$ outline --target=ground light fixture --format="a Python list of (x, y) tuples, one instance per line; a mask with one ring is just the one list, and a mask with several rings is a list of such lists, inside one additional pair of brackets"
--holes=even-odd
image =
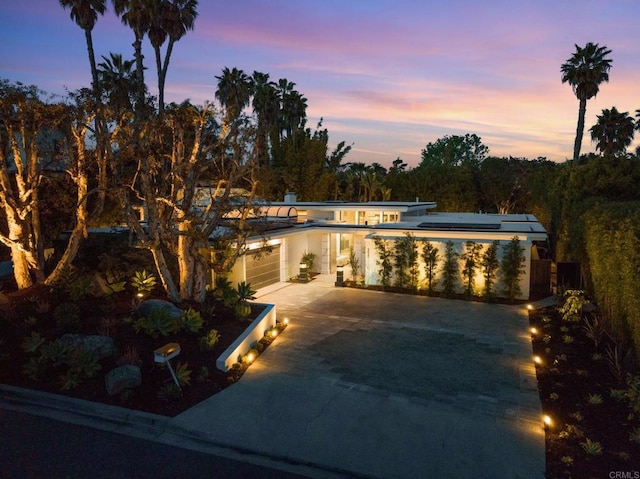
[(553, 422), (550, 416), (548, 415), (544, 415), (543, 417), (543, 421), (545, 425), (545, 426), (549, 427), (553, 425)]
[(526, 309), (530, 311), (534, 309), (533, 305), (531, 304), (527, 304), (526, 307)]
[(538, 331), (537, 328), (533, 327), (530, 328), (530, 333), (533, 335), (537, 335)]
[(154, 351), (154, 362), (161, 364), (166, 364), (177, 387), (181, 390), (179, 382), (171, 365), (170, 360), (174, 358), (180, 354), (181, 349), (179, 343), (169, 343), (159, 348)]
[(542, 360), (540, 356), (536, 355), (533, 357), (533, 361), (537, 364), (540, 365), (542, 364)]

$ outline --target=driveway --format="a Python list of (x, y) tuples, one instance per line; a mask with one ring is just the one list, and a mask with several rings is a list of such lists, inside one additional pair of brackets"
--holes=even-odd
[(324, 475), (399, 478), (431, 477), (544, 478), (544, 437), (525, 308), (338, 288), (334, 287), (330, 276), (322, 276), (307, 284), (289, 285), (262, 295), (258, 301), (276, 303), (279, 318), (289, 317), (290, 325), (283, 334), (267, 349), (236, 384), (172, 420), (173, 426), (195, 431), (209, 440), (295, 463), (315, 466)]

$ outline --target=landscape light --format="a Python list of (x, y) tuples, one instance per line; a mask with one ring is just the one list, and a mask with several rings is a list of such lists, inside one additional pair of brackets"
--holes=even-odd
[(550, 426), (554, 423), (553, 422), (550, 416), (546, 415), (543, 416), (543, 421), (546, 426)]
[(534, 308), (532, 304), (527, 304), (526, 308), (529, 310), (533, 310)]
[(246, 357), (246, 359), (248, 363), (252, 363), (255, 359), (255, 356), (253, 352), (249, 352)]
[(275, 328), (270, 331), (270, 334), (274, 339), (278, 334), (277, 328), (276, 330)]
[(534, 362), (537, 364), (542, 364), (542, 360), (539, 355), (538, 357), (537, 355), (533, 357)]
[(289, 319), (288, 318), (284, 318), (284, 323), (286, 326), (289, 322)]
[(538, 333), (537, 328), (533, 327), (529, 329), (531, 330), (530, 331), (532, 335), (536, 335)]

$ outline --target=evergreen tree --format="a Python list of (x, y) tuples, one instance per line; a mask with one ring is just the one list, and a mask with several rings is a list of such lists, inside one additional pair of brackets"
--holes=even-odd
[(504, 289), (503, 290), (504, 295), (512, 302), (516, 299), (521, 296), (522, 292), (520, 286), (520, 279), (525, 270), (524, 264), (525, 260), (524, 248), (520, 244), (520, 239), (516, 236), (511, 239), (509, 243), (503, 246), (503, 255), (501, 263), (501, 269)]
[(445, 255), (442, 273), (443, 290), (442, 293), (444, 297), (451, 297), (455, 295), (459, 271), (458, 259), (459, 255), (454, 250), (454, 243), (451, 241), (447, 241), (445, 249)]
[(485, 281), (484, 294), (485, 301), (490, 301), (494, 294), (492, 289), (495, 282), (496, 276), (499, 266), (499, 261), (497, 255), (499, 242), (496, 240), (487, 248), (482, 256), (482, 260), (481, 264), (484, 280)]
[(464, 263), (462, 274), (466, 281), (465, 288), (465, 295), (468, 299), (473, 295), (474, 283), (474, 277), (480, 263), (482, 246), (474, 241), (467, 241), (465, 244), (465, 250), (462, 255), (462, 259)]
[(435, 278), (436, 273), (439, 254), (438, 248), (434, 247), (431, 242), (427, 240), (424, 244), (422, 252), (422, 258), (424, 262), (427, 282), (428, 292), (430, 294), (432, 294), (434, 285), (435, 286), (437, 282)]
[(379, 273), (382, 286), (386, 289), (390, 286), (393, 267), (391, 260), (393, 256), (393, 252), (387, 246), (385, 241), (379, 238), (375, 238), (374, 242), (379, 259), (376, 264), (380, 266)]

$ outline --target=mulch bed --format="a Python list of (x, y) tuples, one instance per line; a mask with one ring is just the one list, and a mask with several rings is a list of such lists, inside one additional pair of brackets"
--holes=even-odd
[[(11, 299), (10, 305), (2, 305), (0, 312), (0, 383), (48, 392), (168, 416), (175, 416), (231, 385), (243, 375), (246, 366), (225, 372), (216, 369), (215, 361), (262, 310), (263, 306), (252, 306), (252, 313), (248, 320), (241, 321), (235, 318), (233, 309), (226, 307), (220, 300), (209, 304), (201, 312), (204, 322), (202, 330), (196, 334), (182, 331), (165, 336), (153, 337), (142, 332), (136, 332), (128, 318), (132, 317), (132, 293), (119, 293), (108, 298), (87, 298), (74, 302), (81, 310), (80, 330), (67, 332), (108, 335), (115, 339), (117, 350), (116, 356), (99, 361), (101, 368), (95, 377), (84, 379), (79, 386), (69, 390), (61, 390), (61, 376), (65, 370), (62, 366), (49, 368), (46, 377), (35, 382), (24, 374), (23, 368), (33, 353), (27, 353), (22, 347), (23, 341), (35, 331), (47, 341), (52, 341), (64, 334), (53, 314), (59, 302), (47, 288), (40, 287), (6, 295)], [(132, 357), (142, 370), (142, 385), (111, 396), (106, 393), (104, 375), (120, 364), (124, 356)], [(165, 394), (173, 380), (167, 367), (154, 362), (153, 351), (172, 341), (181, 345), (181, 353), (170, 362), (175, 370), (179, 363), (186, 364), (191, 373), (190, 385), (184, 385), (181, 394)], [(213, 350), (202, 351), (197, 341), (209, 329), (216, 329), (221, 337)], [(183, 310), (197, 305), (180, 304)]]
[[(615, 391), (625, 389), (629, 365), (622, 365), (622, 369), (615, 367), (607, 353), (614, 344), (604, 336), (597, 349), (585, 333), (582, 320), (576, 322), (564, 321), (554, 307), (530, 312), (530, 326), (536, 330), (532, 335), (533, 353), (541, 360), (536, 369), (540, 396), (544, 413), (551, 418), (552, 424), (546, 427), (546, 457), (548, 478), (586, 478), (635, 477), (633, 473), (640, 474), (640, 444), (630, 440), (630, 433), (636, 428), (640, 428), (640, 417), (633, 417), (628, 400), (615, 398)], [(615, 476), (616, 472), (633, 471), (631, 476)], [(601, 451), (597, 447), (592, 443), (599, 443)]]

